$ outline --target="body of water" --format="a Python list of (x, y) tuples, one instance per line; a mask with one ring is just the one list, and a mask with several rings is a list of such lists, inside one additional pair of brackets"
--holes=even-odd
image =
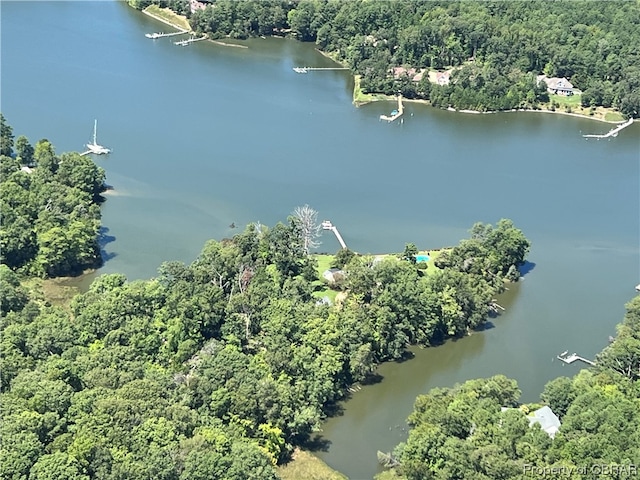
[[(319, 455), (333, 467), (356, 479), (369, 479), (377, 472), (376, 450), (388, 451), (406, 436), (406, 421), (416, 396), (436, 386), (449, 386), (467, 379), (503, 373), (519, 381), (524, 401), (536, 401), (546, 381), (561, 375), (573, 375), (580, 366), (564, 366), (553, 358), (566, 349), (591, 358), (605, 346), (640, 280), (640, 127), (635, 123), (614, 139), (585, 141), (580, 133), (605, 133), (611, 126), (585, 119), (539, 113), (463, 114), (433, 109), (422, 104), (406, 103), (403, 123), (379, 122), (378, 117), (395, 109), (393, 102), (352, 107), (352, 76), (342, 70), (294, 74), (293, 66), (332, 66), (313, 46), (282, 39), (257, 39), (245, 42), (249, 49), (229, 48), (202, 41), (183, 49), (172, 44), (174, 37), (151, 41), (143, 34), (168, 28), (119, 2), (55, 2), (1, 2), (1, 109), (17, 136), (24, 134), (35, 144), (43, 136), (51, 140), (58, 152), (81, 150), (91, 137), (94, 119), (98, 118), (98, 140), (114, 153), (97, 159), (113, 188), (103, 208), (105, 266), (99, 273), (124, 272), (130, 280), (154, 277), (160, 262), (171, 260), (193, 261), (207, 239), (234, 235), (230, 224), (241, 226), (256, 220), (268, 225), (284, 220), (296, 206), (308, 203), (338, 227), (349, 247), (360, 252), (400, 252), (409, 241), (424, 249), (456, 244), (476, 221), (492, 223), (510, 217), (532, 242), (530, 272), (500, 300), (508, 310), (488, 330), (434, 349), (416, 349), (413, 361), (381, 365), (382, 383), (364, 388), (345, 404), (343, 415), (327, 420), (323, 434), (330, 447)], [(320, 251), (335, 252), (340, 245), (326, 233)]]

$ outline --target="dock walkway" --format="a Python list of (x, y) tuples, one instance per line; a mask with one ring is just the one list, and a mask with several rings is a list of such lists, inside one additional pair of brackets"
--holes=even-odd
[(564, 353), (557, 356), (558, 359), (567, 364), (571, 364), (576, 361), (581, 361), (588, 364), (592, 366), (595, 366), (595, 362), (592, 361), (580, 356), (575, 353), (572, 354), (567, 356), (565, 351)]
[(192, 43), (203, 40), (207, 39), (207, 38), (206, 34), (205, 36), (198, 38), (192, 37), (188, 39), (174, 42), (175, 45), (182, 46), (186, 46)]
[(398, 110), (393, 112), (391, 116), (381, 115), (380, 116), (380, 120), (384, 120), (390, 122), (392, 122), (398, 118), (403, 115), (403, 109), (402, 96), (398, 94)]
[(633, 123), (633, 118), (626, 122), (614, 128), (607, 133), (602, 135), (594, 134), (588, 134), (582, 136), (588, 138), (606, 138), (611, 136), (616, 137), (619, 132)]
[(332, 225), (331, 221), (327, 220), (326, 220), (321, 223), (323, 229), (333, 231), (338, 241), (343, 249), (347, 249), (347, 246), (343, 239), (338, 230), (335, 226)]
[(349, 70), (349, 68), (347, 67), (293, 67), (293, 71), (297, 73), (305, 74), (309, 72), (310, 71), (332, 71), (345, 70)]
[(157, 33), (149, 33), (145, 34), (145, 37), (152, 39), (156, 39), (166, 37), (181, 35), (185, 34), (190, 32), (185, 30), (181, 30), (181, 31), (169, 33), (165, 33), (161, 32)]

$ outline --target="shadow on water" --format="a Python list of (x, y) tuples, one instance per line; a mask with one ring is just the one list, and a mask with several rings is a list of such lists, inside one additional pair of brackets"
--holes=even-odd
[[(473, 330), (475, 332), (481, 332), (489, 330), (495, 328), (495, 324), (492, 322), (487, 320), (487, 321)], [(494, 312), (490, 312), (489, 315), (490, 318), (495, 318), (500, 316), (500, 313)]]
[(530, 272), (535, 268), (536, 264), (533, 262), (525, 261), (524, 263), (519, 269), (521, 276), (524, 276)]
[(394, 360), (395, 363), (403, 363), (414, 358), (415, 354), (409, 350), (405, 350), (400, 357)]
[(365, 379), (360, 382), (363, 385), (374, 385), (381, 382), (384, 378), (385, 377), (376, 372), (373, 373), (368, 375)]
[(352, 398), (352, 394), (348, 392), (345, 396), (343, 401), (333, 401), (325, 405), (324, 410), (325, 414), (329, 417), (336, 417), (344, 415), (344, 400), (348, 400)]
[(332, 442), (324, 438), (317, 434), (315, 436), (308, 439), (301, 444), (301, 447), (312, 452), (320, 452), (318, 451), (328, 452), (330, 446)]
[(100, 250), (101, 256), (104, 263), (116, 257), (118, 253), (112, 252), (108, 252), (105, 247), (110, 243), (115, 241), (116, 237), (108, 234), (109, 228), (102, 226), (98, 232), (98, 243)]

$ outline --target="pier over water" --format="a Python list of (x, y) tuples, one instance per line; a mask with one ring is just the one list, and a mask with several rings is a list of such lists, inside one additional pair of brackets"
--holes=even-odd
[(607, 133), (602, 135), (594, 134), (588, 134), (582, 136), (588, 138), (607, 138), (612, 136), (616, 137), (619, 132), (633, 123), (634, 119), (632, 118), (626, 122), (614, 128)]
[(398, 94), (398, 109), (392, 112), (391, 116), (381, 115), (380, 116), (380, 120), (384, 120), (390, 122), (392, 122), (403, 115), (403, 109), (402, 96)]
[(337, 228), (337, 227), (333, 226), (331, 222), (332, 221), (326, 220), (321, 223), (323, 229), (333, 231), (338, 241), (343, 249), (347, 249), (347, 246)]
[(181, 35), (188, 33), (186, 30), (181, 30), (181, 31), (169, 33), (165, 33), (161, 32), (157, 33), (149, 33), (145, 34), (145, 37), (151, 39), (155, 39), (172, 36)]
[(571, 354), (572, 355), (567, 355), (567, 352), (563, 352), (563, 353), (557, 356), (558, 359), (567, 364), (571, 364), (576, 361), (581, 361), (588, 364), (588, 365), (595, 366), (595, 362), (592, 361), (580, 356), (575, 353)]

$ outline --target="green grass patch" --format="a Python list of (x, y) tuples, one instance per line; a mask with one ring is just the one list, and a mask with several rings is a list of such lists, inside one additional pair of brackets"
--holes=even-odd
[(63, 284), (64, 279), (44, 279), (32, 277), (26, 279), (21, 282), (22, 286), (30, 292), (30, 297), (42, 305), (47, 305), (59, 306), (68, 311), (70, 307), (71, 300), (80, 293), (79, 288), (66, 285)]
[(324, 289), (313, 292), (312, 295), (313, 297), (318, 299), (319, 300), (326, 296), (326, 298), (327, 296), (332, 303), (333, 304), (335, 304), (335, 299), (337, 295), (339, 292), (335, 290), (333, 290), (327, 287), (324, 288)]
[(156, 5), (149, 5), (144, 11), (163, 20), (167, 23), (177, 28), (189, 31), (192, 29), (186, 17), (179, 15), (167, 8), (161, 8)]
[(554, 102), (562, 107), (569, 106), (572, 108), (581, 107), (581, 94), (576, 94), (568, 96), (549, 94), (550, 103)]
[(621, 114), (617, 112), (606, 112), (603, 118), (607, 121), (616, 122), (625, 120), (625, 119), (622, 114)]
[(383, 94), (368, 94), (363, 92), (360, 85), (361, 79), (361, 75), (355, 75), (354, 80), (353, 103), (358, 106), (375, 101), (386, 100), (393, 99), (394, 98)]
[(430, 259), (427, 263), (426, 275), (432, 275), (439, 270), (434, 264), (434, 260), (438, 258), (442, 254), (444, 250), (440, 250), (434, 251), (423, 250), (418, 253), (424, 255), (429, 255)]
[(401, 476), (400, 476), (395, 469), (389, 469), (391, 470), (386, 470), (378, 474), (374, 477), (374, 480), (403, 480), (406, 478)]
[(294, 455), (293, 460), (286, 464), (277, 468), (278, 476), (283, 480), (348, 480), (348, 477), (332, 469), (316, 456), (309, 452), (297, 449)]
[(327, 254), (318, 254), (313, 256), (317, 261), (318, 265), (317, 268), (318, 276), (321, 280), (323, 278), (322, 275), (326, 270), (330, 269), (335, 259), (335, 255)]

